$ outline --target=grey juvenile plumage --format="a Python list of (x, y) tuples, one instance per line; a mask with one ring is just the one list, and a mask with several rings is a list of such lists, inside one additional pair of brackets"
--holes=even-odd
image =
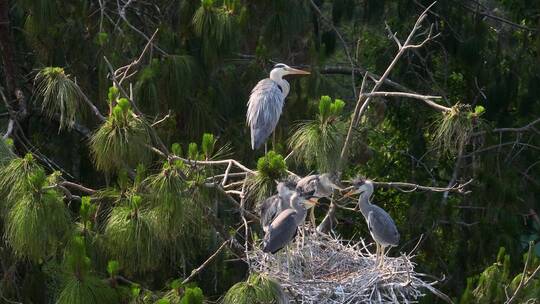
[(274, 219), (283, 211), (287, 209), (291, 208), (290, 201), (291, 197), (294, 192), (294, 185), (289, 182), (279, 182), (277, 188), (278, 194), (272, 196), (263, 201), (260, 208), (260, 212), (261, 224), (265, 233), (268, 229), (268, 228)]
[(275, 130), (281, 114), (285, 98), (287, 97), (290, 87), (287, 81), (282, 77), (289, 74), (310, 74), (308, 72), (292, 68), (282, 63), (275, 65), (270, 73), (270, 77), (259, 81), (252, 91), (248, 103), (247, 116), (247, 123), (250, 127), (251, 137), (251, 143), (252, 149), (256, 149), (266, 142), (271, 133)]
[(356, 189), (350, 192), (361, 193), (358, 202), (358, 207), (366, 220), (371, 236), (375, 240), (377, 247), (377, 258), (379, 261), (379, 266), (383, 264), (385, 248), (392, 247), (399, 245), (400, 236), (394, 221), (388, 213), (378, 206), (370, 203), (370, 198), (373, 193), (373, 183), (369, 180), (364, 180), (360, 179), (354, 181), (353, 184)]
[(263, 240), (263, 252), (275, 253), (287, 245), (292, 240), (295, 235), (299, 225), (303, 223), (307, 213), (307, 209), (313, 206), (310, 202), (304, 199), (298, 192), (294, 191), (290, 199), (291, 208), (286, 209), (280, 213), (277, 216), (268, 227)]
[(334, 189), (341, 189), (334, 184), (332, 176), (328, 173), (317, 175), (310, 175), (305, 177), (301, 179), (297, 182), (296, 190), (300, 192), (303, 196), (318, 199), (318, 198), (327, 197), (331, 195)]

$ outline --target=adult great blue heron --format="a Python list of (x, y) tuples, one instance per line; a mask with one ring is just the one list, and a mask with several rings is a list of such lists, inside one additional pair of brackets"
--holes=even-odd
[(263, 201), (261, 205), (260, 210), (261, 225), (264, 231), (267, 232), (270, 225), (275, 218), (283, 211), (292, 207), (290, 203), (291, 199), (294, 192), (294, 184), (290, 182), (279, 182), (277, 188), (278, 194), (271, 196)]
[(270, 72), (270, 77), (259, 81), (252, 91), (248, 102), (247, 117), (247, 123), (250, 127), (251, 137), (251, 145), (253, 150), (258, 149), (268, 138), (275, 129), (282, 111), (284, 101), (288, 94), (290, 89), (289, 83), (282, 77), (291, 74), (309, 74), (311, 73), (293, 68), (278, 62)]
[(263, 252), (275, 253), (287, 245), (292, 240), (296, 233), (299, 225), (304, 222), (308, 209), (314, 206), (314, 203), (302, 197), (298, 192), (294, 191), (290, 200), (291, 208), (286, 209), (280, 213), (278, 215), (269, 226), (263, 240)]
[(400, 235), (392, 218), (386, 211), (370, 202), (370, 198), (373, 193), (374, 186), (371, 180), (357, 179), (353, 181), (354, 190), (346, 194), (348, 196), (353, 194), (360, 193), (360, 196), (358, 202), (358, 207), (366, 220), (370, 233), (375, 242), (377, 247), (376, 252), (376, 258), (378, 267), (383, 265), (385, 250), (388, 247), (398, 246)]

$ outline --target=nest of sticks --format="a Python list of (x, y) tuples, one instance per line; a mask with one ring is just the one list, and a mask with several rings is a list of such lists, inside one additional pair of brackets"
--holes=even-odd
[(451, 303), (450, 299), (434, 287), (438, 280), (430, 279), (428, 275), (415, 272), (415, 264), (412, 260), (413, 254), (403, 254), (398, 257), (385, 257), (383, 266), (378, 268), (375, 254), (370, 252), (363, 239), (355, 243), (341, 240), (337, 237), (318, 233), (313, 230), (306, 230), (304, 234), (298, 233), (294, 242), (274, 255), (265, 253), (257, 246), (247, 253), (248, 262), (252, 270), (277, 280), (289, 297), (290, 303), (397, 303), (415, 303), (428, 292), (432, 293)]

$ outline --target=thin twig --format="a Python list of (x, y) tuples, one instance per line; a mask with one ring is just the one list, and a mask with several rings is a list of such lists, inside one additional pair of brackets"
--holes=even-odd
[(191, 274), (184, 280), (183, 279), (182, 284), (186, 284), (189, 282), (197, 275), (209, 264), (217, 257), (230, 241), (231, 240), (226, 240), (228, 241), (224, 241), (220, 247), (202, 264), (197, 268), (192, 270)]

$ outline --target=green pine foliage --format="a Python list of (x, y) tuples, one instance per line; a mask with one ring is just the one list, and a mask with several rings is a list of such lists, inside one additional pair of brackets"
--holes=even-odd
[(481, 106), (477, 106), (474, 112), (471, 111), (469, 106), (458, 103), (450, 109), (451, 111), (442, 113), (442, 117), (436, 126), (435, 130), (432, 137), (432, 146), (439, 151), (441, 155), (449, 154), (452, 155), (457, 155), (464, 149), (469, 140), (474, 128), (474, 124), (478, 122), (478, 117), (484, 113), (485, 109)]
[(16, 155), (13, 151), (13, 140), (8, 138), (9, 139), (4, 139), (0, 140), (0, 168), (6, 165), (7, 164), (16, 157)]
[(146, 123), (142, 118), (135, 115), (132, 111), (128, 100), (122, 97), (114, 107), (111, 114), (104, 123), (93, 135), (90, 142), (90, 147), (97, 169), (106, 172), (112, 172), (129, 167), (134, 167), (140, 163), (147, 163), (151, 158), (151, 152), (147, 147), (151, 142)]
[[(481, 304), (496, 303), (504, 303), (508, 296), (512, 296), (518, 287), (522, 279), (523, 273), (521, 272), (514, 276), (511, 275), (510, 257), (506, 252), (505, 248), (501, 247), (497, 256), (497, 262), (489, 266), (480, 274), (478, 278), (473, 277), (467, 279), (467, 287), (460, 300), (461, 304), (477, 303)], [(540, 298), (540, 279), (535, 278), (516, 295), (516, 303), (529, 303), (529, 301)], [(540, 264), (540, 259), (535, 256), (532, 257), (527, 271), (528, 276), (532, 275), (532, 271)], [(523, 263), (528, 259), (528, 254), (524, 254)]]
[(288, 299), (280, 285), (272, 279), (260, 274), (252, 273), (245, 282), (240, 282), (231, 287), (224, 297), (223, 304), (240, 304), (263, 303), (269, 303), (284, 304), (288, 303)]
[(345, 103), (339, 99), (332, 101), (329, 96), (322, 96), (319, 102), (319, 112), (316, 120), (305, 121), (297, 124), (289, 140), (289, 145), (297, 162), (305, 164), (310, 169), (318, 168), (322, 172), (332, 172), (338, 169), (339, 159), (347, 131), (348, 125), (341, 116)]
[(71, 223), (70, 216), (65, 206), (61, 196), (55, 189), (47, 189), (49, 185), (46, 182), (46, 177), (43, 169), (38, 169), (29, 177), (28, 185), (30, 189), (25, 190), (26, 194), (17, 197), (10, 209), (6, 221), (6, 239), (8, 243), (18, 257), (27, 259), (33, 262), (43, 262), (46, 258), (55, 254), (58, 248), (61, 248), (67, 237), (70, 231)]
[(51, 118), (55, 115), (59, 115), (59, 129), (65, 128), (72, 129), (77, 117), (84, 113), (81, 108), (83, 103), (84, 95), (79, 86), (66, 74), (62, 68), (58, 67), (46, 67), (38, 72), (35, 79), (36, 92), (41, 99), (41, 108), (47, 117)]
[(266, 155), (260, 158), (257, 162), (257, 172), (253, 175), (249, 176), (246, 181), (247, 192), (250, 199), (254, 201), (260, 201), (273, 194), (277, 181), (285, 178), (288, 176), (286, 163), (283, 156), (273, 151), (269, 151)]
[(71, 241), (65, 257), (65, 268), (67, 273), (64, 279), (65, 281), (56, 301), (56, 304), (114, 304), (119, 302), (115, 291), (102, 279), (93, 274), (91, 268), (91, 262), (86, 253), (85, 238), (76, 235)]
[(234, 29), (236, 20), (235, 19), (233, 8), (224, 4), (220, 6), (216, 5), (215, 0), (202, 0), (200, 8), (193, 15), (192, 23), (195, 33), (201, 40), (203, 57), (207, 63), (213, 62), (218, 58), (228, 52), (234, 40), (236, 32)]
[(30, 180), (31, 176), (37, 171), (42, 168), (37, 163), (33, 155), (29, 153), (23, 158), (16, 157), (4, 166), (0, 166), (0, 192), (4, 198), (6, 203), (4, 207), (9, 207), (15, 202), (17, 198), (26, 193), (31, 187)]
[(183, 286), (180, 280), (174, 280), (171, 284), (171, 290), (164, 295), (157, 303), (182, 304), (202, 304), (204, 300), (204, 296), (202, 290), (198, 287), (191, 284), (186, 285), (188, 286)]
[(144, 182), (145, 187), (149, 190), (152, 210), (157, 218), (156, 227), (159, 237), (170, 254), (175, 255), (178, 253), (185, 258), (189, 258), (194, 256), (198, 253), (193, 249), (202, 245), (208, 232), (208, 228), (204, 220), (204, 208), (206, 208), (208, 199), (201, 194), (197, 187), (189, 177), (187, 168), (180, 160), (169, 163), (167, 161), (159, 173), (149, 176)]
[(120, 205), (113, 208), (111, 211), (104, 230), (104, 236), (107, 250), (112, 258), (118, 261), (123, 268), (128, 272), (133, 273), (148, 271), (154, 268), (158, 265), (162, 252), (161, 243), (159, 240), (159, 232), (156, 224), (160, 220), (154, 212), (143, 207), (143, 200), (139, 195), (134, 195), (126, 199), (121, 200)]

